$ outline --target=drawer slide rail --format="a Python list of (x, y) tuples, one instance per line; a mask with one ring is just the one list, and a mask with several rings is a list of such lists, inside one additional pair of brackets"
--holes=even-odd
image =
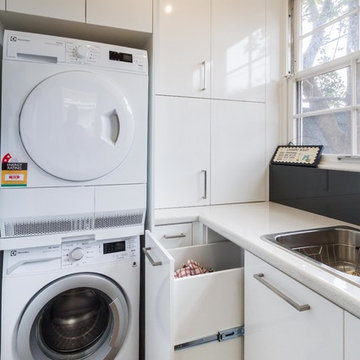
[(192, 347), (202, 345), (208, 343), (218, 341), (216, 342), (221, 342), (244, 336), (245, 332), (244, 326), (239, 326), (241, 327), (237, 327), (221, 331), (220, 331), (216, 334), (188, 342), (180, 344), (174, 346), (174, 350), (176, 351), (181, 350)]

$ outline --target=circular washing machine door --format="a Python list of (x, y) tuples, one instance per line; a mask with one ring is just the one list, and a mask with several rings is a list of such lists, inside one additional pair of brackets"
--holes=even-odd
[(17, 351), (20, 359), (33, 360), (73, 360), (77, 359), (96, 360), (112, 360), (120, 350), (127, 333), (129, 322), (129, 308), (125, 297), (121, 289), (109, 278), (97, 274), (81, 273), (63, 277), (51, 283), (36, 294), (28, 304), (22, 315), (17, 329), (16, 340)]
[(120, 85), (100, 75), (85, 71), (70, 71), (57, 74), (46, 79), (37, 85), (30, 93), (23, 104), (19, 121), (20, 138), (26, 151), (32, 160), (42, 169), (53, 176), (70, 181), (88, 181), (102, 177), (117, 168), (125, 158), (131, 148), (134, 137), (134, 121), (132, 109)]

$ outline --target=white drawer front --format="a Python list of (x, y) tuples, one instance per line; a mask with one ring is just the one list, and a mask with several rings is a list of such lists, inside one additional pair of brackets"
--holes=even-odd
[(158, 226), (155, 227), (154, 233), (159, 240), (162, 245), (167, 249), (180, 247), (191, 246), (193, 242), (192, 237), (192, 223), (186, 223), (184, 224), (178, 224)]
[(243, 268), (238, 268), (189, 277), (175, 280), (174, 289), (174, 324), (175, 344), (181, 344), (215, 334), (219, 331), (235, 328), (244, 324), (243, 315)]
[[(146, 271), (145, 287), (146, 291), (146, 360), (216, 360), (220, 359), (233, 360), (243, 360), (243, 338), (236, 338), (219, 343), (217, 342), (174, 351), (174, 345), (181, 345), (215, 335), (220, 331), (228, 330), (244, 325), (243, 312), (243, 250), (231, 242), (223, 242), (203, 245), (184, 247), (168, 250), (163, 247), (155, 236), (146, 230), (146, 249), (144, 247)], [(214, 272), (201, 275), (178, 279), (174, 279), (174, 270), (190, 259), (194, 259), (208, 268), (213, 268)]]

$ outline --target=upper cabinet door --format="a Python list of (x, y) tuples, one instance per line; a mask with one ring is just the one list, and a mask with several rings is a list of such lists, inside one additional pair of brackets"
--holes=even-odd
[(157, 96), (155, 104), (155, 130), (154, 137), (155, 141), (154, 150), (154, 177), (155, 207), (160, 208), (209, 205), (209, 195), (210, 145), (210, 100)]
[(211, 203), (214, 204), (257, 201), (264, 201), (266, 196), (265, 192), (266, 182), (265, 141), (265, 105), (261, 103), (241, 102), (235, 101), (213, 100), (212, 105), (211, 136)]
[(198, 97), (210, 97), (210, 89), (210, 0), (158, 0), (156, 3), (154, 28), (155, 42), (154, 56), (155, 65), (155, 90), (156, 94)]
[(212, 0), (212, 19), (211, 23), (212, 37), (212, 91), (211, 98), (265, 102), (265, 86), (266, 82), (265, 61), (266, 50), (265, 27), (265, 0)]
[(152, 31), (152, 0), (107, 0), (105, 3), (104, 0), (86, 0), (86, 23), (132, 30), (151, 33)]
[(0, 10), (5, 10), (5, 0), (0, 0)]
[(28, 14), (62, 19), (81, 22), (85, 22), (85, 0), (15, 0), (6, 0), (6, 10), (16, 12)]

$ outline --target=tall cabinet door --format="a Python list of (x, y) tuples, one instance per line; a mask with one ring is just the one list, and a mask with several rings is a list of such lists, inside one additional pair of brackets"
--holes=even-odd
[(62, 19), (74, 21), (85, 22), (85, 0), (15, 0), (6, 0), (6, 10), (16, 12), (28, 14)]
[(266, 0), (212, 0), (212, 18), (211, 22), (212, 36), (212, 98), (223, 99), (227, 99), (265, 102), (265, 54), (266, 47), (265, 30), (265, 18)]
[(265, 131), (265, 104), (257, 103), (213, 100), (212, 105), (211, 134), (211, 204), (257, 201), (264, 201), (266, 196)]
[(210, 100), (200, 99), (167, 97), (163, 96), (157, 96), (155, 101), (154, 140), (154, 174), (155, 208), (160, 208), (209, 205), (209, 183), (210, 157)]
[(174, 342), (173, 311), (173, 286), (174, 260), (153, 235), (148, 231), (146, 231), (145, 240), (145, 250), (146, 254), (145, 265), (145, 360), (172, 360), (174, 356), (174, 350), (173, 346)]
[(152, 31), (152, 0), (107, 0), (104, 4), (104, 0), (86, 0), (86, 23), (126, 29), (151, 33)]
[(5, 8), (5, 0), (0, 0), (0, 10), (3, 10), (4, 12)]
[(209, 97), (210, 93), (209, 89), (210, 83), (209, 79), (210, 65), (210, 0), (157, 0), (155, 10), (156, 17), (154, 23), (154, 39), (155, 43), (154, 60), (156, 65), (155, 70), (155, 94), (201, 97)]
[[(245, 343), (245, 359), (258, 360), (270, 359), (283, 360), (338, 360), (343, 359), (343, 310), (298, 282), (246, 251), (245, 256), (245, 324), (246, 328)], [(305, 305), (301, 308), (295, 308), (295, 302), (297, 306)], [(294, 301), (293, 306), (287, 301)]]

